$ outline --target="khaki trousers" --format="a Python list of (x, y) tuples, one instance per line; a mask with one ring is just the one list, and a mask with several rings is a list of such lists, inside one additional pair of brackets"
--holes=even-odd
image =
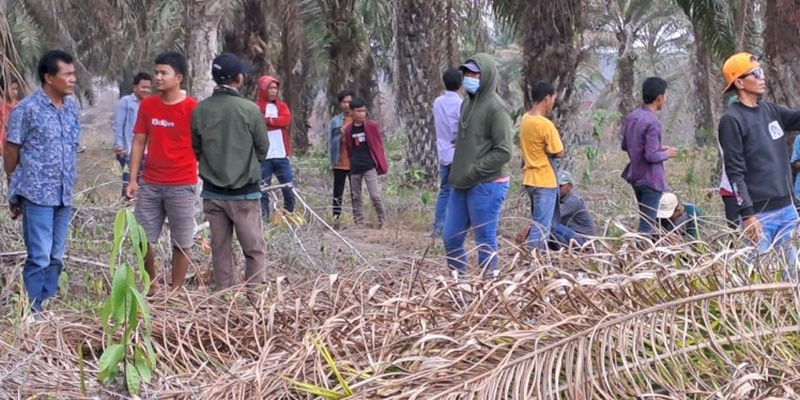
[(383, 203), (381, 197), (381, 188), (378, 176), (374, 168), (362, 174), (351, 174), (350, 179), (352, 200), (354, 219), (355, 223), (359, 224), (363, 222), (362, 187), (362, 182), (366, 182), (367, 190), (378, 217), (378, 221), (381, 226), (385, 223), (385, 212)]
[(266, 243), (264, 238), (261, 214), (261, 205), (259, 200), (211, 200), (205, 199), (203, 203), (203, 210), (209, 223), (211, 235), (212, 263), (213, 273), (217, 290), (223, 290), (235, 285), (237, 275), (233, 261), (233, 236), (234, 230), (240, 243), (246, 261), (245, 270), (245, 283), (252, 286), (263, 282), (266, 265)]

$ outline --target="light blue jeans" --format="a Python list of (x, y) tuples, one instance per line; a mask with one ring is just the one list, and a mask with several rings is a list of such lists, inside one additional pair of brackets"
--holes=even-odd
[(57, 293), (59, 277), (63, 267), (63, 258), (65, 253), (71, 210), (70, 206), (55, 207), (38, 205), (22, 197), (21, 203), (23, 222), (23, 238), (28, 252), (23, 271), (23, 281), (32, 309), (36, 311), (42, 311), (42, 303)]
[(755, 214), (762, 226), (763, 236), (757, 246), (759, 254), (765, 254), (772, 248), (784, 254), (789, 267), (784, 272), (784, 277), (794, 279), (794, 275), (796, 270), (797, 254), (797, 250), (791, 241), (793, 234), (800, 233), (798, 229), (798, 224), (799, 220), (798, 213), (793, 204), (791, 204), (779, 209)]
[(446, 218), (449, 199), (453, 187), (448, 183), (450, 171), (450, 165), (445, 166), (441, 165), (439, 167), (439, 174), (440, 180), (439, 191), (436, 205), (433, 232), (433, 237), (441, 237)]
[(502, 207), (509, 188), (509, 182), (488, 182), (478, 184), (466, 190), (453, 188), (448, 204), (446, 221), (443, 230), (443, 240), (449, 267), (457, 271), (462, 275), (466, 273), (466, 266), (467, 256), (464, 246), (467, 231), (472, 227), (478, 250), (479, 267), (494, 271), (498, 263), (497, 252), (497, 230)]
[(531, 215), (533, 222), (526, 244), (528, 248), (544, 250), (547, 249), (547, 242), (549, 237), (559, 195), (559, 188), (543, 188), (539, 187), (525, 186), (525, 189), (530, 199)]

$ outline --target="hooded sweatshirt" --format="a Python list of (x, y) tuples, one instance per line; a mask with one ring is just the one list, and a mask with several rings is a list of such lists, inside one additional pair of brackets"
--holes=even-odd
[(509, 175), (504, 166), (510, 161), (512, 149), (512, 125), (506, 104), (496, 92), (497, 76), (497, 67), (493, 58), (487, 54), (481, 53), (469, 59), (477, 64), (481, 70), (480, 87), (475, 94), (468, 93), (462, 104), (454, 157), (450, 170), (449, 183), (459, 189), (468, 189), (480, 183), (491, 182)]
[(289, 127), (292, 121), (291, 113), (287, 104), (277, 99), (274, 101), (268, 101), (268, 89), (272, 82), (276, 82), (280, 91), (280, 82), (271, 76), (266, 75), (260, 77), (258, 81), (258, 97), (257, 104), (259, 108), (267, 126), (269, 139), (269, 152), (266, 159), (288, 158), (291, 154), (291, 140), (289, 134)]

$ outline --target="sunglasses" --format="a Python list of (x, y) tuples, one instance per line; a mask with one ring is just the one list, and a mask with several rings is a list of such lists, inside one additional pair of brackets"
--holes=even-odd
[(764, 78), (764, 74), (763, 69), (759, 67), (752, 71), (746, 74), (742, 75), (739, 79), (743, 79), (746, 78), (751, 75), (755, 77), (756, 79), (760, 79)]

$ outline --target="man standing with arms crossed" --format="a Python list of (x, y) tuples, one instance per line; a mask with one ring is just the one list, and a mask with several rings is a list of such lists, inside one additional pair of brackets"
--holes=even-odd
[(126, 187), (129, 180), (129, 172), (130, 156), (133, 139), (133, 130), (138, 113), (140, 102), (151, 94), (151, 76), (143, 72), (136, 74), (133, 80), (133, 92), (121, 98), (118, 103), (115, 111), (113, 124), (114, 140), (114, 151), (123, 173), (122, 177), (123, 183), (122, 195), (126, 198)]
[(44, 54), (39, 62), (37, 70), (42, 87), (22, 101), (12, 112), (9, 119), (5, 149), (4, 168), (9, 181), (9, 199), (12, 218), (23, 217), (23, 237), (28, 252), (23, 271), (23, 281), (33, 312), (42, 312), (42, 303), (56, 294), (60, 275), (62, 270), (71, 213), (73, 187), (76, 176), (76, 158), (80, 129), (78, 106), (72, 98), (76, 81), (75, 68), (72, 55), (60, 50), (53, 50)]
[(448, 182), (455, 149), (455, 141), (458, 134), (458, 128), (462, 99), (458, 91), (462, 87), (463, 76), (460, 70), (452, 68), (443, 73), (443, 80), (446, 90), (444, 94), (435, 99), (433, 110), (433, 117), (436, 134), (437, 150), (439, 162), (440, 187), (436, 207), (432, 237), (436, 238), (441, 237), (446, 217), (447, 206), (452, 188)]
[(212, 265), (217, 290), (223, 290), (234, 285), (237, 273), (234, 268), (232, 255), (234, 229), (246, 261), (245, 282), (249, 289), (263, 281), (263, 272), (266, 265), (266, 245), (263, 233), (260, 197), (261, 164), (270, 149), (267, 129), (258, 106), (240, 95), (239, 89), (243, 84), (247, 69), (234, 54), (224, 53), (214, 59), (212, 65), (212, 76), (217, 85), (211, 97), (201, 101), (193, 111), (191, 128), (192, 134), (192, 146), (199, 163), (199, 170), (203, 185), (201, 196), (203, 200), (203, 208), (211, 230)]
[(169, 220), (172, 249), (172, 262), (171, 286), (173, 290), (181, 287), (190, 263), (189, 255), (194, 242), (196, 189), (197, 183), (197, 163), (192, 146), (190, 128), (191, 114), (198, 101), (181, 93), (181, 84), (187, 70), (187, 63), (184, 55), (170, 50), (156, 57), (154, 78), (158, 95), (146, 98), (141, 102), (134, 130), (130, 169), (131, 176), (137, 176), (146, 150), (148, 154), (147, 165), (142, 176), (141, 190), (137, 179), (131, 179), (127, 188), (127, 195), (131, 198), (136, 198), (135, 218), (145, 231), (149, 244), (145, 258), (145, 269), (152, 279), (151, 294), (160, 286), (157, 274), (153, 246), (158, 240), (165, 220)]
[(742, 222), (744, 235), (758, 248), (759, 253), (765, 253), (774, 246), (784, 252), (789, 263), (789, 278), (796, 279), (796, 250), (791, 243), (792, 234), (798, 232), (798, 214), (793, 204), (791, 174), (785, 131), (800, 131), (800, 111), (787, 109), (769, 102), (759, 101), (766, 90), (765, 76), (756, 57), (744, 52), (733, 55), (724, 63), (722, 71), (726, 84), (725, 92), (736, 90), (738, 100), (728, 107), (719, 124), (718, 135), (725, 172), (730, 182)]

